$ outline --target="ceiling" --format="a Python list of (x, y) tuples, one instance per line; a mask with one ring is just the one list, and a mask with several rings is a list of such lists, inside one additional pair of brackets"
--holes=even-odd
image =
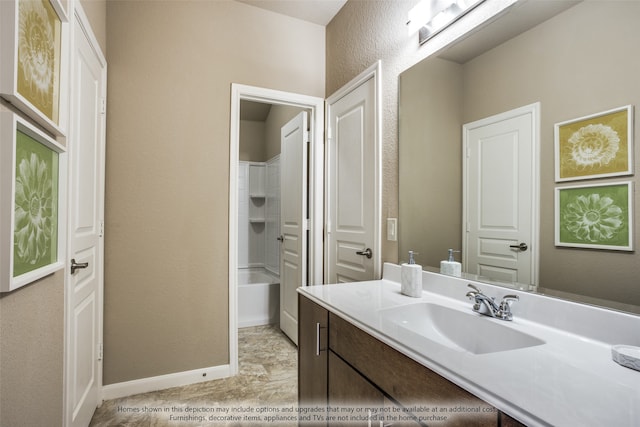
[(236, 0), (240, 2), (267, 10), (324, 26), (328, 24), (348, 0)]

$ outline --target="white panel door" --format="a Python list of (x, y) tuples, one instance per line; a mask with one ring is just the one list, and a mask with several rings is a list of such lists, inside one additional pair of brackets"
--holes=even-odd
[(67, 334), (66, 423), (71, 426), (87, 426), (100, 400), (102, 377), (102, 357), (103, 249), (105, 130), (106, 64), (101, 54), (94, 49), (95, 39), (88, 35), (81, 21), (76, 16), (74, 31), (74, 40), (71, 129), (69, 144), (70, 170), (69, 203), (69, 260), (79, 267), (68, 275), (67, 286)]
[(297, 344), (297, 337), (298, 309), (296, 288), (307, 285), (307, 232), (308, 228), (307, 203), (307, 168), (308, 146), (309, 137), (307, 127), (307, 112), (301, 112), (281, 129), (281, 150), (280, 159), (281, 189), (281, 241), (280, 296), (280, 326), (282, 330), (293, 342)]
[(494, 280), (529, 285), (535, 285), (537, 244), (536, 207), (537, 174), (536, 169), (539, 104), (534, 104), (471, 123), (463, 125), (463, 135), (466, 152), (464, 188), (465, 198), (465, 237), (463, 247), (464, 271)]
[(369, 78), (351, 91), (328, 105), (327, 190), (327, 274), (324, 280), (328, 283), (335, 283), (371, 280), (375, 278), (375, 261), (380, 256), (376, 242), (376, 190), (375, 99), (375, 78)]

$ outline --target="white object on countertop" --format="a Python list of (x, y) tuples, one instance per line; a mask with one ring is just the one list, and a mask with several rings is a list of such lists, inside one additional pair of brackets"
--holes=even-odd
[(612, 347), (612, 359), (619, 364), (625, 367), (639, 371), (640, 371), (640, 347), (637, 347), (625, 345), (616, 345)]
[(461, 263), (454, 260), (453, 252), (460, 252), (452, 250), (454, 249), (449, 249), (448, 260), (441, 261), (440, 266), (440, 272), (443, 274), (459, 277), (461, 276)]
[(411, 297), (417, 298), (422, 296), (422, 266), (415, 263), (413, 251), (409, 251), (409, 259), (408, 263), (403, 263), (401, 266), (401, 293)]

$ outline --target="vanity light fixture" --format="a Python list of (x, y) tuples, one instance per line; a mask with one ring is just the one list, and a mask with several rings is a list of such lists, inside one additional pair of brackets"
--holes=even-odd
[(485, 0), (423, 0), (409, 11), (407, 24), (409, 35), (413, 35), (417, 30), (419, 34), (419, 44), (421, 45), (442, 30), (463, 16)]

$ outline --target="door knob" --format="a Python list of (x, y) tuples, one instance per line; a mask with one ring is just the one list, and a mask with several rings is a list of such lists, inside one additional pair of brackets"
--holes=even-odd
[(364, 255), (365, 256), (369, 259), (372, 258), (372, 252), (370, 248), (367, 248), (363, 251), (356, 251), (356, 254), (360, 255)]
[(89, 263), (87, 262), (81, 263), (77, 263), (75, 259), (71, 259), (71, 264), (70, 269), (72, 276), (76, 271), (78, 269), (83, 269), (88, 267)]
[(285, 241), (284, 240), (284, 237), (285, 236), (281, 235), (277, 237), (277, 240), (281, 242)]
[(511, 248), (517, 249), (523, 252), (527, 250), (528, 249), (528, 245), (525, 243), (521, 243), (518, 245), (510, 245), (510, 249)]

